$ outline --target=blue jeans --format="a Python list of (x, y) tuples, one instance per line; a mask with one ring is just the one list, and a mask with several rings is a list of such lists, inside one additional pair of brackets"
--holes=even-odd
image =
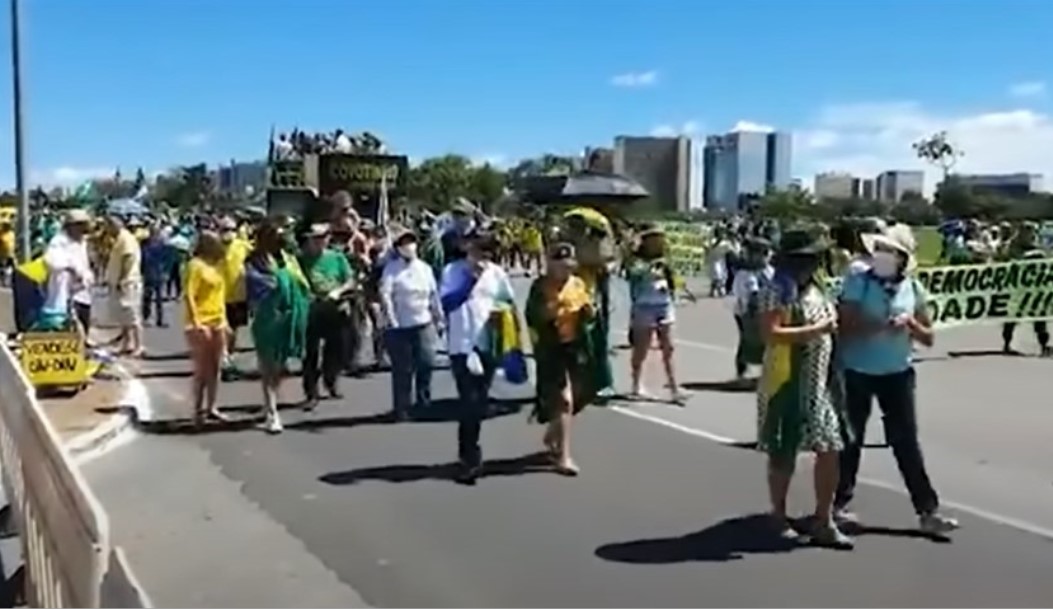
[[(407, 412), (413, 406), (426, 409), (431, 404), (431, 384), (435, 345), (435, 335), (433, 327), (429, 324), (414, 327), (388, 329), (385, 334), (386, 348), (390, 359), (393, 405), (394, 412), (399, 413)], [(415, 404), (411, 402), (411, 396), (415, 388)]]

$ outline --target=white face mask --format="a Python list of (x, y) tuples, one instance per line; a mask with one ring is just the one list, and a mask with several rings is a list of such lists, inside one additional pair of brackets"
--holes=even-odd
[(417, 243), (408, 243), (397, 248), (400, 256), (407, 259), (415, 259), (417, 256)]
[(873, 252), (871, 259), (871, 267), (876, 276), (883, 278), (890, 278), (894, 277), (898, 274), (900, 265), (899, 256), (893, 252), (881, 251)]

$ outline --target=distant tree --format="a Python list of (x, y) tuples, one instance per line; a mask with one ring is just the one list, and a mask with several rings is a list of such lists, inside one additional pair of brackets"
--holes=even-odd
[(920, 140), (912, 144), (915, 155), (921, 160), (940, 167), (943, 175), (943, 180), (946, 181), (950, 175), (959, 158), (964, 157), (964, 152), (951, 142), (946, 131), (941, 131)]
[(787, 221), (817, 217), (820, 211), (810, 193), (803, 190), (794, 189), (790, 190), (774, 190), (770, 191), (760, 198), (756, 206), (756, 212), (759, 216)]
[(436, 206), (443, 209), (447, 208), (459, 197), (470, 197), (473, 185), (474, 169), (470, 160), (463, 155), (448, 154), (443, 156), (426, 159), (410, 171), (408, 188), (410, 197)]
[(491, 210), (494, 204), (504, 196), (506, 187), (507, 179), (505, 172), (486, 162), (485, 164), (471, 168), (471, 176), (469, 184), (469, 199), (480, 204), (487, 211)]

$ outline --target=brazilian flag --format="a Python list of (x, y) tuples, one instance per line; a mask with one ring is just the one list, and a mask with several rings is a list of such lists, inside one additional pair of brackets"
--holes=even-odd
[(25, 332), (30, 330), (39, 320), (46, 296), (48, 272), (42, 255), (16, 266), (14, 271), (12, 283), (15, 323), (18, 332)]

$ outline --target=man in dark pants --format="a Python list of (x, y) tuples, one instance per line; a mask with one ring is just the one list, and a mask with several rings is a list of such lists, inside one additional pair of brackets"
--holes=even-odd
[(496, 365), (479, 346), (491, 313), (500, 303), (514, 303), (513, 291), (507, 275), (503, 269), (491, 261), (493, 242), (490, 236), (471, 231), (464, 238), (466, 257), (449, 264), (444, 270), (440, 290), (442, 306), (447, 319), (448, 350), (459, 399), (458, 433), (459, 481), (471, 484), (482, 474), (482, 457), (479, 441), (482, 423), (489, 409), (489, 393)]
[[(1009, 242), (999, 260), (1008, 261), (1026, 259), (1039, 259), (1045, 257), (1045, 253), (1038, 245), (1038, 226), (1032, 222), (1026, 222), (1021, 225), (1017, 234)], [(1053, 352), (1050, 346), (1050, 335), (1046, 321), (1033, 321), (1033, 330), (1043, 356), (1050, 356)], [(1017, 324), (1013, 322), (1004, 323), (1002, 328), (1003, 350), (1004, 354), (1015, 354), (1012, 344)]]
[(348, 324), (345, 294), (354, 287), (354, 277), (346, 257), (341, 253), (329, 248), (329, 224), (316, 224), (311, 226), (306, 235), (300, 264), (309, 282), (313, 297), (309, 313), (303, 368), (303, 380), (305, 399), (304, 409), (310, 410), (316, 407), (319, 399), (318, 383), (320, 376), (330, 396), (336, 398), (341, 397), (337, 386), (337, 380), (345, 360), (344, 334), (338, 330)]
[(916, 376), (912, 364), (912, 341), (931, 347), (934, 337), (931, 321), (927, 312), (925, 289), (911, 275), (914, 268), (914, 239), (908, 226), (896, 224), (883, 234), (863, 236), (867, 249), (872, 254), (870, 269), (847, 275), (843, 282), (839, 315), (843, 330), (839, 349), (844, 372), (844, 393), (852, 440), (841, 454), (841, 475), (835, 499), (835, 517), (843, 521), (855, 521), (855, 516), (846, 508), (853, 498), (872, 402), (875, 397), (882, 412), (886, 438), (902, 475), (923, 532), (942, 535), (958, 527), (957, 521), (939, 513), (939, 500), (927, 473), (920, 445), (916, 416)]

